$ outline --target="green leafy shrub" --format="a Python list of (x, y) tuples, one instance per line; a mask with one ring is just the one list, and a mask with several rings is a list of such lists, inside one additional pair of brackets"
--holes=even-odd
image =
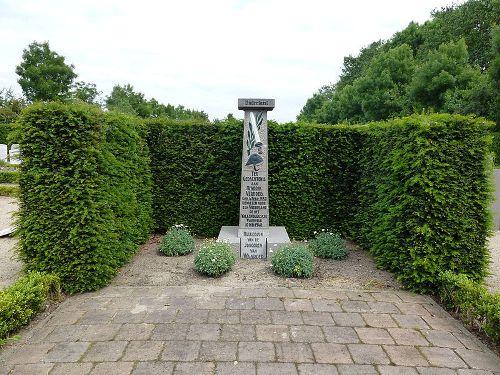
[(500, 293), (490, 293), (484, 286), (473, 281), (463, 274), (455, 274), (450, 271), (446, 271), (441, 276), (441, 284), (438, 293), (440, 298), (448, 308), (458, 310), (461, 318), (469, 324), (481, 330), (494, 340), (496, 344), (500, 344)]
[(307, 246), (295, 244), (286, 245), (273, 253), (271, 260), (271, 266), (273, 271), (280, 276), (288, 277), (309, 278), (313, 276), (314, 264), (313, 262), (314, 258), (312, 252), (307, 247)]
[(19, 196), (19, 187), (14, 185), (0, 185), (0, 196), (4, 196), (17, 197)]
[(309, 244), (309, 248), (315, 256), (323, 258), (329, 258), (339, 260), (345, 258), (348, 254), (348, 252), (346, 244), (339, 234), (327, 231), (323, 231), (318, 233), (315, 237)]
[(57, 276), (35, 272), (31, 272), (17, 280), (14, 284), (0, 291), (0, 345), (7, 336), (28, 323), (35, 314), (44, 309), (47, 299), (55, 299), (59, 297), (60, 293), (60, 283)]
[(159, 250), (161, 253), (167, 256), (172, 256), (185, 255), (192, 252), (195, 247), (195, 242), (188, 229), (188, 228), (180, 224), (181, 225), (176, 225), (168, 230), (168, 231), (162, 239)]
[(0, 183), (17, 183), (19, 179), (19, 173), (18, 171), (0, 170)]
[(134, 117), (113, 113), (104, 113), (96, 107), (82, 104), (37, 103), (24, 110), (15, 126), (23, 158), (19, 183), (21, 203), (17, 225), (19, 236), (19, 254), (29, 270), (54, 273), (60, 277), (64, 289), (70, 293), (94, 290), (106, 285), (119, 269), (135, 252), (139, 244), (149, 236), (151, 225), (151, 180), (148, 149), (141, 136), (144, 130), (142, 122)]
[(491, 151), (493, 152), (494, 162), (495, 167), (500, 167), (500, 132), (494, 132), (492, 135), (492, 140)]
[(231, 245), (225, 242), (206, 241), (201, 247), (194, 261), (195, 269), (201, 273), (213, 277), (218, 277), (230, 270), (235, 262), (235, 255)]
[(11, 143), (12, 139), (10, 139), (10, 133), (12, 132), (13, 128), (13, 124), (0, 123), (0, 144), (7, 144), (7, 145)]

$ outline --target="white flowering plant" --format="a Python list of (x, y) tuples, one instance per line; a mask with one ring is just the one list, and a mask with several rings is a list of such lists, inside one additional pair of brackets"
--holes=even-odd
[(323, 229), (318, 232), (314, 231), (315, 238), (309, 242), (309, 248), (313, 253), (317, 257), (334, 259), (339, 260), (345, 258), (348, 254), (348, 250), (345, 242), (338, 233), (331, 232), (327, 229)]
[(234, 264), (236, 260), (234, 252), (230, 244), (226, 241), (206, 241), (200, 248), (200, 249), (194, 260), (194, 268), (200, 273), (213, 277), (218, 277), (229, 271)]
[(191, 253), (195, 247), (195, 243), (194, 239), (190, 233), (188, 227), (182, 224), (176, 224), (170, 228), (162, 239), (159, 250), (161, 253), (167, 256), (172, 256), (185, 255)]

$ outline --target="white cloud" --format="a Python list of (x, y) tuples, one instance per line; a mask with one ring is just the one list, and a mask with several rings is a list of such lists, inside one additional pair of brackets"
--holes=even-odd
[(280, 121), (293, 121), (308, 97), (322, 85), (336, 80), (341, 69), (344, 55), (357, 54), (360, 48), (378, 39), (386, 39), (413, 20), (423, 23), (434, 8), (451, 4), (452, 0), (393, 1), (381, 0), (377, 2), (356, 0), (346, 1), (311, 0), (307, 1), (261, 0), (235, 0), (207, 1), (197, 0), (167, 1), (95, 0), (76, 2), (57, 0), (42, 1), (30, 0), (0, 0), (0, 34), (2, 38), (2, 53), (0, 63), (0, 87), (13, 87), (20, 93), (14, 69), (21, 59), (22, 51), (32, 40), (49, 41), (52, 49), (66, 57), (67, 62), (74, 64), (80, 80), (94, 83), (107, 95), (115, 84), (131, 83), (138, 90), (163, 102), (204, 110), (213, 118), (221, 118), (231, 112), (238, 116), (237, 97), (260, 96), (276, 98), (276, 108), (270, 116)]

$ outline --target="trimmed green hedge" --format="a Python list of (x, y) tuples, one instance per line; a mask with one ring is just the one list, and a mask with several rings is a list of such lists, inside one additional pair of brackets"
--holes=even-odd
[(493, 152), (494, 162), (495, 167), (500, 168), (500, 132), (495, 132), (493, 133), (492, 134), (492, 140), (491, 151)]
[[(489, 204), (491, 200), (489, 142), (489, 123), (470, 117), (446, 115), (417, 116), (360, 126), (329, 126), (306, 124), (269, 124), (269, 180), (271, 225), (284, 225), (292, 238), (310, 238), (315, 230), (328, 229), (357, 240), (374, 254), (378, 265), (395, 273), (404, 284), (414, 290), (431, 291), (438, 281), (438, 275), (446, 270), (465, 273), (477, 281), (483, 277), (488, 259), (486, 240), (490, 226)], [(210, 124), (198, 124), (159, 120), (153, 120), (148, 123), (148, 142), (152, 156), (154, 216), (157, 229), (164, 231), (176, 223), (187, 224), (197, 235), (216, 236), (222, 225), (238, 225), (242, 124), (233, 122)]]
[(0, 123), (0, 144), (9, 144), (10, 142), (8, 137), (11, 132), (12, 132), (13, 128), (13, 124), (10, 124)]
[(464, 321), (474, 327), (482, 331), (498, 344), (500, 344), (500, 293), (491, 293), (483, 285), (476, 283), (471, 280), (464, 274), (455, 274), (451, 271), (447, 271), (441, 275), (438, 295), (445, 306), (458, 312)]
[(426, 116), (414, 116), (371, 125), (367, 128), (361, 163), (362, 169), (359, 185), (360, 202), (358, 208), (359, 240), (364, 247), (372, 252), (378, 266), (394, 272), (407, 287), (424, 292), (432, 292), (441, 272), (448, 270), (466, 274), (474, 280), (481, 280), (485, 275), (489, 254), (486, 242), (491, 226), (490, 209), (492, 187), (490, 183), (491, 168), (488, 139), (489, 123), (469, 117), (446, 115)]
[(20, 255), (28, 269), (53, 273), (59, 276), (65, 290), (72, 293), (94, 290), (106, 285), (116, 273), (119, 267), (133, 255), (139, 244), (147, 238), (151, 227), (151, 207), (149, 159), (148, 150), (140, 135), (143, 131), (143, 124), (139, 119), (120, 114), (104, 113), (97, 108), (83, 104), (39, 103), (26, 108), (18, 119), (18, 134), (23, 157), (20, 179), (20, 208), (17, 226), (20, 237)]
[(20, 278), (12, 285), (0, 291), (0, 345), (9, 335), (28, 323), (35, 314), (44, 309), (47, 299), (55, 299), (59, 297), (60, 293), (60, 283), (57, 276), (34, 272), (30, 272), (25, 276)]
[(19, 187), (14, 185), (0, 185), (0, 196), (4, 196), (17, 197), (19, 196)]

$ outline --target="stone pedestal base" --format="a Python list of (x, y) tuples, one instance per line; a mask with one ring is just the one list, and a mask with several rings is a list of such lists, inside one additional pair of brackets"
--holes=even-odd
[[(282, 245), (290, 243), (290, 240), (285, 227), (269, 227), (269, 236), (267, 242), (267, 254), (268, 258), (272, 253), (270, 252), (277, 249)], [(217, 240), (227, 240), (232, 246), (235, 250), (238, 256), (241, 256), (240, 241), (238, 234), (239, 226), (222, 226)]]

